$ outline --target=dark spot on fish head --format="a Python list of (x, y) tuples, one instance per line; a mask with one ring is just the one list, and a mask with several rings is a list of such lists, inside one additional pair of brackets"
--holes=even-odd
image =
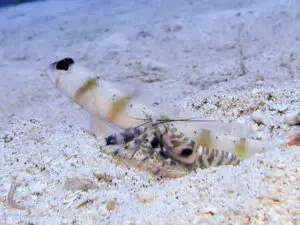
[(192, 155), (193, 151), (193, 149), (189, 148), (183, 148), (180, 153), (180, 156), (185, 157), (190, 157), (188, 156)]
[(55, 63), (56, 64), (55, 66), (57, 70), (63, 70), (68, 71), (70, 66), (70, 65), (74, 64), (74, 60), (71, 58), (65, 58)]
[(111, 135), (109, 136), (105, 139), (106, 141), (106, 145), (114, 145), (118, 144), (117, 141), (117, 139), (115, 135)]

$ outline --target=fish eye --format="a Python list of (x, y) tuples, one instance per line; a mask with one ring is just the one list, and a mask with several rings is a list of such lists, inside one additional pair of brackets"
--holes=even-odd
[(193, 150), (190, 148), (183, 148), (180, 153), (180, 156), (185, 157), (189, 157), (191, 154), (192, 156)]
[(55, 67), (56, 67), (57, 70), (63, 70), (68, 71), (68, 70), (70, 66), (70, 65), (74, 64), (74, 60), (71, 58), (65, 58), (57, 62)]

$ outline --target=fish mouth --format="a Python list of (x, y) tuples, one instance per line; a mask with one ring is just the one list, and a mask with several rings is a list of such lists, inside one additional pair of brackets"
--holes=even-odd
[(44, 69), (44, 72), (48, 78), (52, 83), (55, 83), (56, 78), (54, 77), (56, 77), (55, 74), (56, 62), (52, 63)]

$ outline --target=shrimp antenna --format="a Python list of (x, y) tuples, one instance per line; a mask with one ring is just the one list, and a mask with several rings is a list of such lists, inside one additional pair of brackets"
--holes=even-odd
[[(174, 119), (165, 118), (163, 119), (156, 119), (155, 121), (159, 122), (160, 123), (177, 122), (219, 122), (219, 120), (209, 119), (197, 119), (201, 117), (189, 117), (191, 118)], [(146, 123), (144, 124), (152, 122), (151, 121), (151, 117), (147, 118), (142, 118), (132, 117), (128, 117), (130, 118), (143, 121), (147, 121), (148, 122), (144, 122)]]

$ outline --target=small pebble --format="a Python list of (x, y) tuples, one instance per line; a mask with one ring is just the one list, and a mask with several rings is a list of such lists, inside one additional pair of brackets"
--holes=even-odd
[(216, 214), (218, 211), (218, 209), (212, 206), (207, 206), (209, 207), (203, 208), (200, 212), (200, 214), (205, 215), (212, 215), (212, 216)]
[(12, 141), (14, 137), (12, 135), (6, 134), (3, 138), (4, 143), (8, 143)]
[(46, 185), (42, 183), (38, 182), (39, 183), (35, 183), (30, 189), (32, 193), (33, 194), (37, 195), (41, 195), (45, 190), (46, 189)]
[(115, 200), (111, 200), (107, 202), (106, 209), (110, 211), (112, 211), (116, 208), (117, 204), (117, 201)]
[(289, 146), (300, 146), (300, 131), (293, 133), (289, 135), (287, 143)]
[(300, 125), (300, 112), (295, 113), (295, 112), (293, 113), (289, 113), (286, 117), (286, 122), (290, 125)]
[(151, 203), (155, 201), (155, 197), (150, 194), (151, 193), (145, 192), (141, 192), (137, 194), (137, 201), (142, 204), (147, 204)]
[(279, 164), (278, 163), (277, 168), (281, 169), (285, 169), (286, 168), (286, 164)]
[(64, 184), (65, 189), (67, 190), (74, 191), (72, 192), (79, 190), (86, 191), (90, 189), (97, 189), (98, 187), (98, 185), (97, 185), (91, 181), (87, 179), (83, 178), (75, 177), (71, 178), (67, 178)]
[(267, 121), (264, 114), (260, 111), (256, 111), (252, 113), (251, 117), (253, 120), (254, 121), (259, 125), (263, 124), (266, 125), (267, 123)]
[(272, 107), (279, 113), (283, 113), (282, 114), (286, 112), (288, 110), (288, 106), (286, 105), (280, 104), (276, 104)]
[(94, 173), (94, 175), (97, 179), (99, 182), (105, 182), (111, 184), (113, 180), (112, 176), (110, 174), (102, 173)]

